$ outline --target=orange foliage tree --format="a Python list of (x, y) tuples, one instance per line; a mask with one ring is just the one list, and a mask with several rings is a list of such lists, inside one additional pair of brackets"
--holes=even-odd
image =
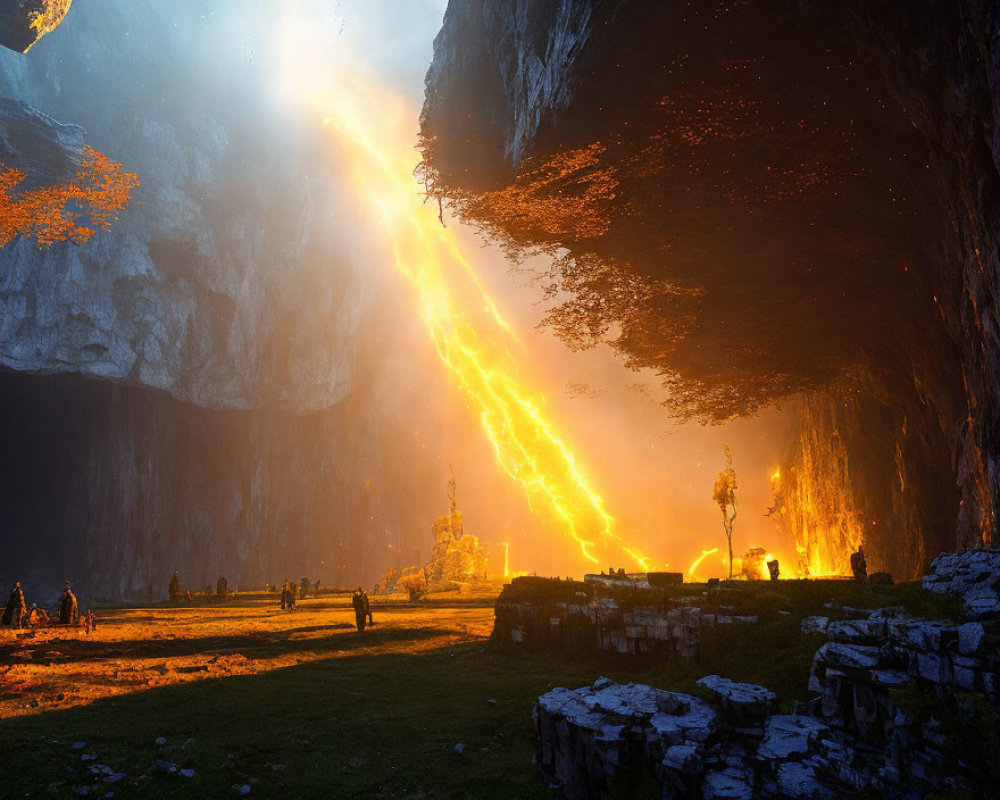
[(25, 173), (0, 163), (0, 246), (4, 246), (18, 235), (37, 239), (40, 247), (46, 247), (58, 241), (71, 241), (79, 245), (87, 242), (98, 228), (108, 230), (118, 213), (130, 203), (133, 189), (140, 184), (135, 173), (123, 172), (121, 164), (111, 161), (102, 153), (84, 145), (84, 156), (79, 170), (70, 182), (16, 193), (15, 189), (26, 177)]

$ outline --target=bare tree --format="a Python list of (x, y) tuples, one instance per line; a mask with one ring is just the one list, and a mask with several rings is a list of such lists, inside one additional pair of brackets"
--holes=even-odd
[(713, 498), (719, 506), (723, 516), (723, 522), (728, 544), (729, 562), (729, 580), (733, 578), (733, 562), (732, 535), (733, 523), (737, 515), (738, 505), (736, 494), (737, 486), (732, 454), (730, 447), (726, 445), (724, 449), (727, 465), (717, 476), (714, 487)]

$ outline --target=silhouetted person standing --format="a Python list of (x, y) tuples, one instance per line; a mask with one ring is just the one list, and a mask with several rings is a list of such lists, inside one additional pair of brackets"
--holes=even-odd
[(360, 585), (357, 589), (352, 598), (352, 603), (355, 613), (356, 624), (358, 632), (363, 632), (365, 628), (368, 616), (367, 599)]
[(168, 593), (171, 600), (177, 600), (181, 595), (179, 587), (179, 575), (177, 571), (175, 571), (170, 581)]
[(859, 545), (858, 550), (850, 556), (850, 565), (856, 581), (860, 583), (866, 583), (868, 577), (866, 560), (864, 554), (862, 546)]
[(16, 628), (22, 628), (27, 609), (23, 593), (20, 582), (18, 580), (9, 598), (4, 611), (2, 619), (2, 624), (6, 626), (12, 626)]
[(71, 588), (70, 580), (66, 580), (65, 590), (62, 596), (60, 604), (60, 623), (69, 625), (76, 624), (78, 619), (78, 602)]

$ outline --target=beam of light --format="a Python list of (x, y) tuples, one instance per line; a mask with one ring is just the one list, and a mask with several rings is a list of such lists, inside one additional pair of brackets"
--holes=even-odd
[(425, 203), (413, 176), (416, 112), (402, 100), (370, 80), (363, 79), (356, 62), (337, 74), (336, 85), (312, 94), (310, 101), (342, 158), (346, 178), (363, 207), (363, 216), (374, 220), (392, 255), (396, 269), (410, 282), (419, 301), (424, 321), (438, 355), (464, 394), (470, 411), (478, 418), (499, 466), (525, 489), (532, 512), (563, 530), (590, 563), (599, 563), (595, 550), (610, 560), (627, 556), (645, 572), (648, 561), (613, 530), (615, 524), (599, 493), (591, 487), (575, 455), (546, 413), (544, 398), (524, 381), (508, 345), (521, 345), (488, 294), (452, 232), (438, 221), (436, 206)]

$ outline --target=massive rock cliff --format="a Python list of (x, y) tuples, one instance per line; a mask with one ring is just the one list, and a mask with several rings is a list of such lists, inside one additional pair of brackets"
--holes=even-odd
[(301, 125), (274, 107), (272, 78), (262, 52), (240, 51), (246, 42), (227, 34), (220, 4), (219, 15), (142, 0), (75, 7), (56, 33), (24, 55), (0, 52), (0, 96), (21, 100), (50, 117), (86, 128), (86, 142), (139, 175), (138, 204), (122, 216), (110, 234), (100, 233), (84, 247), (61, 243), (39, 254), (36, 244), (24, 239), (0, 251), (0, 312), (7, 326), (0, 342), (0, 364), (28, 372), (71, 371), (164, 389), (176, 397), (210, 407), (249, 408), (273, 402), (296, 411), (323, 408), (346, 397), (350, 390), (355, 334), (372, 283), (341, 242), (335, 168), (316, 127)]
[(303, 125), (282, 104), (269, 55), (247, 30), (234, 33), (222, 12), (241, 9), (242, 3), (176, 4), (139, 0), (77, 4), (58, 31), (24, 55), (0, 52), (0, 130), (0, 160), (27, 173), (26, 187), (57, 183), (74, 173), (84, 141), (140, 176), (133, 206), (86, 244), (58, 243), (41, 250), (33, 240), (19, 239), (0, 249), (0, 434), (5, 444), (2, 457), (0, 587), (22, 578), (31, 601), (53, 601), (64, 578), (71, 578), (84, 604), (96, 599), (164, 597), (170, 572), (179, 569), (183, 588), (197, 590), (225, 575), (233, 587), (307, 576), (326, 582), (375, 581), (387, 565), (386, 545), (399, 545), (401, 521), (441, 477), (401, 469), (413, 431), (390, 394), (382, 390), (374, 353), (359, 351), (391, 333), (394, 317), (374, 274), (344, 243), (343, 228), (352, 224), (339, 195), (336, 170), (316, 126)]
[(653, 3), (609, 0), (450, 4), (428, 76), (422, 126), (427, 184), (516, 253), (535, 248), (552, 253), (552, 269), (541, 278), (556, 300), (548, 322), (574, 347), (609, 340), (631, 366), (658, 371), (669, 391), (668, 407), (675, 414), (719, 423), (777, 402), (798, 407), (803, 429), (784, 466), (780, 503), (811, 570), (844, 570), (849, 545), (868, 543), (872, 566), (913, 578), (939, 548), (982, 545), (994, 538), (994, 509), (1000, 494), (997, 472), (996, 334), (998, 109), (997, 3), (838, 4), (834, 7), (800, 2)]

